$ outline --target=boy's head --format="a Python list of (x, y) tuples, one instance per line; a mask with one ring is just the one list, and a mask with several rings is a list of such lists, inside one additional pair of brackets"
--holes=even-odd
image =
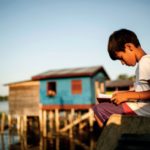
[(115, 60), (120, 59), (117, 54), (120, 52), (125, 52), (125, 48), (126, 44), (130, 44), (137, 48), (140, 46), (140, 43), (135, 33), (129, 30), (125, 29), (121, 29), (119, 30), (114, 32), (110, 35), (108, 43), (108, 51), (110, 56), (112, 60)]

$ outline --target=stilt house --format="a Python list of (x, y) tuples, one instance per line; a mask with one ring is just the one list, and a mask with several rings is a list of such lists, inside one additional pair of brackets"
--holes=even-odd
[(39, 90), (41, 108), (44, 110), (50, 110), (58, 108), (59, 109), (73, 109), (71, 108), (78, 109), (87, 109), (91, 107), (92, 105), (96, 103), (95, 93), (96, 89), (96, 88), (100, 88), (103, 93), (105, 89), (104, 84), (105, 86), (105, 81), (109, 79), (108, 75), (102, 66), (93, 66), (95, 67), (74, 68), (69, 69), (53, 70), (47, 71), (43, 73), (33, 76), (32, 79), (34, 81), (39, 81), (40, 83), (40, 92)]
[[(99, 92), (105, 92), (105, 81), (110, 79), (108, 75), (102, 66), (96, 66), (94, 67), (74, 68), (68, 69), (52, 70), (33, 76), (31, 80), (7, 84), (9, 87), (9, 111), (11, 115), (17, 115), (18, 129), (22, 131), (27, 131), (27, 116), (39, 116), (40, 128), (41, 133), (43, 133), (43, 136), (47, 136), (47, 121), (49, 121), (50, 127), (49, 127), (51, 132), (55, 128), (56, 132), (60, 131), (61, 132), (65, 132), (70, 129), (70, 135), (72, 132), (73, 126), (80, 124), (80, 129), (82, 129), (88, 122), (89, 119), (90, 129), (93, 125), (93, 116), (91, 111), (91, 107), (97, 102), (96, 97), (96, 91), (99, 90)], [(61, 115), (63, 111), (63, 117)], [(63, 124), (59, 123), (63, 121)], [(60, 128), (60, 127), (64, 126), (60, 130)], [(23, 129), (19, 128), (23, 126)], [(59, 120), (62, 118), (62, 121)], [(82, 123), (86, 120), (86, 122)]]

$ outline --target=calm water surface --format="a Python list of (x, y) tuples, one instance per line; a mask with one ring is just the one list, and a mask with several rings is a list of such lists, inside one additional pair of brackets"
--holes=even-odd
[(8, 113), (8, 101), (3, 101), (1, 102), (0, 100), (0, 112), (3, 112)]
[(34, 134), (28, 135), (19, 136), (15, 134), (14, 135), (10, 135), (7, 130), (3, 135), (0, 135), (0, 150), (95, 150), (96, 146), (96, 141), (97, 143), (98, 136), (90, 132), (89, 133), (83, 132), (77, 135), (73, 135), (75, 136), (73, 138), (69, 138), (69, 136), (65, 135), (53, 135), (52, 137), (46, 138), (41, 138), (41, 137), (37, 135), (35, 136)]

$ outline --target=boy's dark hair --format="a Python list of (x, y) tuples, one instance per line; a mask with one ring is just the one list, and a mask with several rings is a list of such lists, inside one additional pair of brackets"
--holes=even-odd
[(125, 45), (127, 43), (131, 43), (135, 45), (135, 47), (141, 46), (140, 45), (140, 43), (135, 33), (129, 30), (125, 29), (121, 29), (119, 30), (114, 32), (110, 35), (108, 43), (108, 51), (110, 56), (112, 60), (116, 60), (117, 59), (116, 52), (123, 51), (124, 51)]

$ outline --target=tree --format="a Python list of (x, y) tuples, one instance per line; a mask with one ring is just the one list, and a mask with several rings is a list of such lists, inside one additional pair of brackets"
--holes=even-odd
[(8, 100), (8, 96), (0, 96), (0, 101), (4, 101)]
[(131, 76), (126, 75), (128, 74), (120, 74), (119, 76), (118, 74), (117, 80), (129, 80), (134, 81), (135, 79), (135, 75)]
[(126, 74), (121, 74), (119, 75), (118, 75), (117, 79), (122, 80), (128, 79), (128, 75)]

